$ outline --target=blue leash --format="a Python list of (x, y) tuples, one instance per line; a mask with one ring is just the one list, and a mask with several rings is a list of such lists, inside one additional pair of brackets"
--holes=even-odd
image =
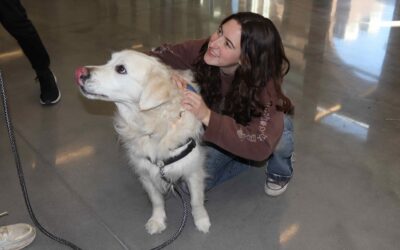
[(191, 84), (187, 84), (186, 89), (187, 89), (195, 93), (197, 93), (197, 91)]

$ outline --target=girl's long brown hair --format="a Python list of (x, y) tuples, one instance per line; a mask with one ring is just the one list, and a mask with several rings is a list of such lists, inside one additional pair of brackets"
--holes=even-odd
[[(265, 106), (260, 100), (259, 94), (268, 83), (274, 84), (279, 100), (276, 106), (278, 110), (287, 113), (293, 113), (293, 106), (289, 98), (283, 94), (281, 86), (284, 77), (288, 72), (290, 68), (290, 63), (286, 56), (281, 38), (277, 30), (272, 21), (258, 14), (249, 12), (240, 12), (229, 16), (222, 21), (220, 26), (232, 19), (236, 20), (241, 26), (241, 47), (240, 64), (235, 73), (231, 89), (227, 94), (223, 103), (222, 113), (231, 116), (239, 123), (245, 125), (249, 123), (252, 117), (260, 117)], [(208, 42), (207, 40), (200, 50), (200, 54), (194, 65), (195, 78), (201, 87), (201, 94), (204, 100), (209, 107), (215, 110), (219, 110), (222, 98), (221, 90), (220, 69), (216, 66), (207, 65), (204, 61), (204, 55), (207, 50)]]

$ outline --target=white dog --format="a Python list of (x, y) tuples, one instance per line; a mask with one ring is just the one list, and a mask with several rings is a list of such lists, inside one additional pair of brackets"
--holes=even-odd
[[(175, 71), (165, 65), (155, 58), (136, 51), (126, 50), (113, 54), (111, 60), (104, 65), (98, 66), (89, 66), (78, 68), (75, 73), (76, 81), (80, 88), (82, 94), (89, 99), (96, 99), (115, 102), (117, 109), (115, 120), (115, 128), (128, 154), (131, 164), (148, 194), (153, 206), (152, 215), (145, 226), (149, 234), (161, 233), (166, 227), (166, 217), (163, 194), (168, 191), (169, 185), (160, 177), (160, 166), (163, 170), (167, 178), (174, 182), (181, 178), (187, 183), (191, 196), (192, 213), (196, 227), (201, 231), (205, 233), (209, 231), (210, 221), (204, 205), (204, 186), (205, 172), (203, 168), (204, 158), (204, 152), (198, 142), (202, 131), (202, 124), (191, 113), (184, 110), (181, 106), (182, 93), (172, 80), (172, 74), (177, 74), (189, 82), (193, 80), (190, 71)], [(177, 161), (182, 155), (186, 155)]]

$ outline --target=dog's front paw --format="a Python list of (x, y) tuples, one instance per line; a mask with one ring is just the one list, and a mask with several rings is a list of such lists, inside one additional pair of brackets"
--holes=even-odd
[(203, 205), (199, 206), (196, 206), (192, 205), (192, 213), (195, 225), (199, 231), (203, 232), (204, 233), (208, 233), (211, 224), (210, 221), (208, 214), (204, 206)]
[(155, 234), (160, 233), (164, 230), (166, 229), (166, 224), (164, 221), (155, 219), (154, 218), (150, 218), (146, 224), (145, 227), (148, 233), (152, 235)]
[(195, 224), (198, 230), (204, 233), (208, 233), (209, 231), (209, 229), (211, 225), (210, 221), (208, 216), (207, 216), (205, 217), (204, 217), (200, 219), (195, 220)]

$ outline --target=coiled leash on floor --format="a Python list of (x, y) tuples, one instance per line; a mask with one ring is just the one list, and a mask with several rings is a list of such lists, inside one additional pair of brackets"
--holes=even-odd
[(20, 184), (25, 202), (27, 208), (30, 216), (34, 224), (40, 231), (53, 240), (54, 240), (75, 250), (82, 250), (72, 243), (64, 239), (60, 238), (49, 232), (40, 224), (35, 215), (31, 206), (28, 194), (24, 177), (23, 169), (22, 169), (19, 155), (17, 147), (15, 138), (14, 131), (10, 115), (7, 102), (7, 98), (1, 72), (0, 73), (0, 77), (1, 93), (3, 104), (4, 113), (8, 134), (10, 141), (12, 151), (14, 155), (14, 159), (17, 169)]
[[(10, 113), (8, 108), (7, 97), (1, 72), (0, 70), (0, 87), (6, 125), (11, 146), (12, 151), (13, 153), (18, 175), (21, 188), (27, 209), (31, 219), (36, 227), (44, 234), (51, 239), (59, 243), (69, 247), (75, 250), (83, 250), (71, 242), (56, 236), (48, 231), (40, 224), (35, 215), (31, 206), (26, 185), (23, 171), (16, 143), (14, 131)], [(186, 223), (188, 207), (186, 199), (182, 195), (183, 192), (178, 185), (170, 182), (166, 177), (162, 167), (161, 166), (160, 171), (161, 178), (169, 184), (172, 185), (173, 189), (180, 198), (182, 202), (183, 210), (183, 215), (182, 219), (181, 224), (176, 233), (168, 240), (158, 246), (151, 249), (152, 250), (158, 250), (162, 249), (170, 244), (175, 240), (176, 240), (183, 230)]]

